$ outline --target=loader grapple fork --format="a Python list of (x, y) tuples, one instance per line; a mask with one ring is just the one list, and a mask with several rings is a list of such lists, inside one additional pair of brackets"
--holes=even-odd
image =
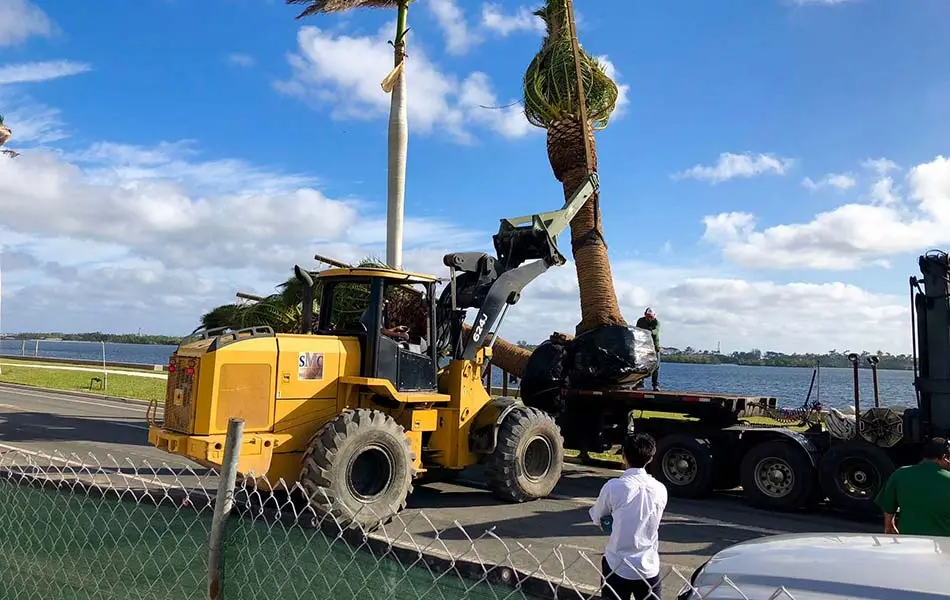
[[(550, 267), (563, 265), (566, 260), (557, 247), (556, 238), (566, 228), (583, 205), (598, 191), (599, 183), (596, 173), (592, 175), (577, 189), (559, 210), (520, 217), (501, 219), (498, 233), (492, 237), (497, 258), (484, 253), (472, 252), (452, 253), (444, 256), (444, 264), (451, 269), (451, 283), (443, 291), (438, 303), (440, 330), (438, 342), (439, 354), (465, 360), (474, 359), (479, 349), (488, 344), (489, 335), (500, 323), (506, 308), (519, 300), (522, 289)], [(468, 343), (461, 344), (461, 325), (467, 308), (479, 308)]]

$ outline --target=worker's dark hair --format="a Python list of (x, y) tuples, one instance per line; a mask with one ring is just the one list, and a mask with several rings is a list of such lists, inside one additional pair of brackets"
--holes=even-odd
[(625, 438), (623, 446), (623, 454), (630, 468), (643, 468), (651, 461), (655, 454), (656, 450), (656, 444), (654, 438), (648, 434), (644, 433), (635, 433)]
[(950, 443), (946, 438), (940, 437), (934, 437), (929, 440), (923, 445), (922, 452), (922, 459), (933, 460), (946, 457), (950, 454)]

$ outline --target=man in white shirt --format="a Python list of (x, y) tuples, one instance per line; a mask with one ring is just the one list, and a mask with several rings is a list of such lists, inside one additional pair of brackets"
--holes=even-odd
[(594, 523), (610, 534), (602, 563), (604, 582), (602, 597), (606, 600), (661, 600), (660, 562), (658, 551), (658, 530), (668, 497), (667, 488), (644, 469), (652, 460), (656, 451), (655, 441), (649, 434), (637, 433), (626, 438), (623, 447), (623, 459), (626, 470), (621, 477), (610, 480), (604, 485), (595, 504), (589, 512)]

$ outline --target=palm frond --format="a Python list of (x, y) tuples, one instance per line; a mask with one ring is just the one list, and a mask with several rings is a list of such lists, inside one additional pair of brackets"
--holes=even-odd
[[(546, 6), (533, 13), (545, 21), (546, 33), (541, 49), (529, 65), (524, 75), (523, 84), (525, 114), (530, 124), (543, 128), (549, 128), (551, 124), (579, 114), (576, 71), (568, 17), (563, 0), (546, 0)], [(604, 65), (580, 48), (581, 67), (588, 117), (594, 129), (601, 129), (607, 126), (610, 116), (616, 108), (619, 92), (615, 83), (607, 76)]]
[(311, 16), (320, 13), (344, 12), (360, 8), (398, 8), (399, 4), (399, 0), (286, 0), (286, 4), (305, 4), (309, 5), (295, 18), (299, 19)]

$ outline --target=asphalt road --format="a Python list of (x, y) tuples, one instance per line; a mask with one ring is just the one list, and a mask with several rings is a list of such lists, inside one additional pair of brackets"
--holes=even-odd
[[(389, 536), (438, 552), (474, 559), (471, 539), (476, 539), (477, 554), (483, 561), (514, 566), (537, 575), (558, 576), (564, 572), (575, 585), (598, 586), (600, 557), (607, 539), (589, 521), (588, 510), (605, 480), (616, 475), (618, 471), (568, 464), (553, 498), (518, 505), (499, 502), (480, 487), (478, 470), (466, 474), (459, 484), (435, 484), (417, 488), (400, 520), (386, 531)], [(48, 391), (16, 390), (0, 385), (0, 467), (12, 462), (41, 464), (115, 487), (160, 490), (179, 486), (215, 488), (215, 480), (203, 468), (148, 446), (144, 404), (77, 397)], [(667, 571), (674, 566), (686, 577), (712, 554), (735, 543), (764, 535), (792, 532), (878, 531), (879, 524), (846, 521), (829, 514), (779, 514), (747, 508), (739, 499), (725, 495), (700, 501), (671, 499), (661, 526), (661, 555)], [(671, 572), (664, 581), (664, 599), (673, 598), (683, 580)], [(82, 465), (102, 465), (100, 470), (82, 469)]]

